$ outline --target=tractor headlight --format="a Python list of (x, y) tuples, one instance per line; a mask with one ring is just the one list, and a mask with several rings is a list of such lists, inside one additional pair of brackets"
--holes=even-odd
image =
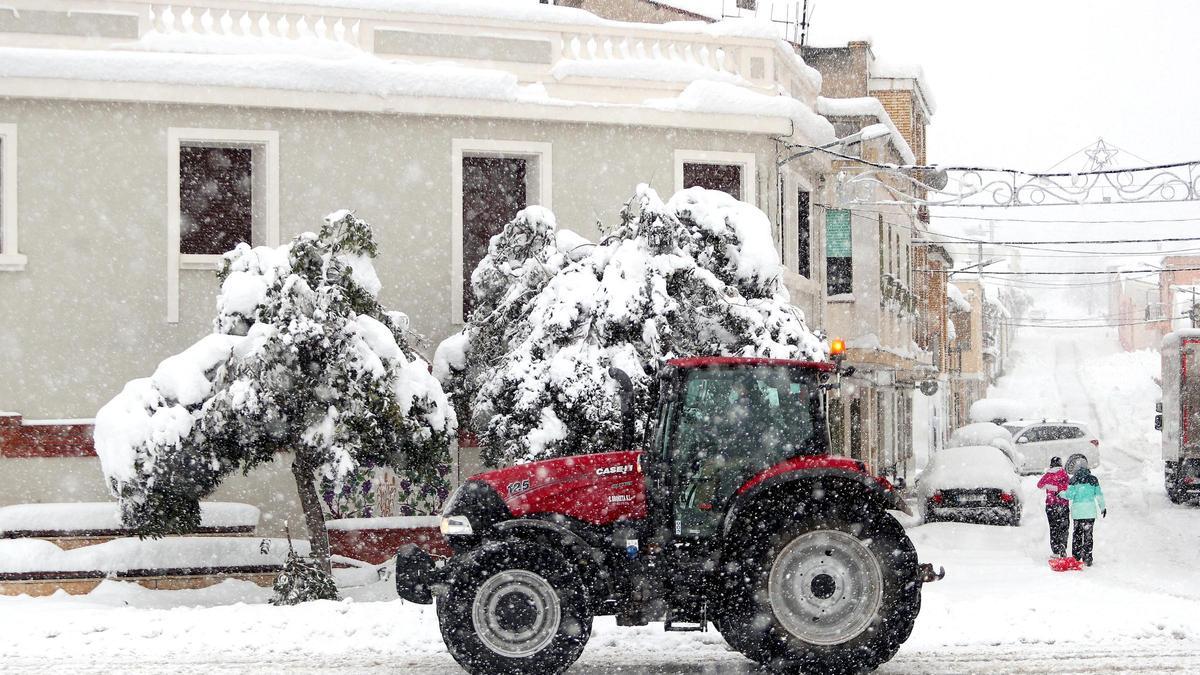
[(469, 519), (465, 516), (459, 515), (443, 516), (440, 522), (440, 531), (444, 536), (455, 535), (473, 535), (473, 529)]

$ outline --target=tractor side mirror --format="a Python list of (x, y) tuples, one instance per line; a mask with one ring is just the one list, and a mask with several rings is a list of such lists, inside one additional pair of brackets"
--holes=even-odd
[(1022, 436), (1017, 439), (1017, 443), (1020, 444), (1025, 444), (1029, 442), (1029, 440), (1026, 436)]
[(1155, 430), (1160, 431), (1163, 429), (1163, 414), (1155, 414), (1154, 426)]

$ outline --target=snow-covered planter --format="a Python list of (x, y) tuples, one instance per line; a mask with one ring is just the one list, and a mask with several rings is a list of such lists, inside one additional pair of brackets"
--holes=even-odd
[[(175, 537), (159, 539), (141, 539), (129, 537), (85, 547), (63, 550), (51, 542), (38, 539), (0, 540), (0, 579), (70, 578), (98, 578), (108, 576), (135, 576), (216, 574), (236, 569), (244, 571), (272, 571), (282, 568), (289, 550), (287, 540), (249, 537)], [(308, 553), (308, 542), (300, 541), (291, 543), (299, 552)]]
[(448, 557), (452, 552), (439, 530), (440, 516), (402, 516), (398, 517), (352, 518), (327, 521), (333, 554), (373, 564), (381, 564), (392, 558), (402, 546), (411, 543), (436, 556)]
[(381, 286), (371, 261), (377, 252), (370, 226), (346, 210), (329, 215), (319, 234), (303, 233), (284, 246), (251, 248), (243, 243), (225, 256), (213, 332), (179, 354), (165, 359), (151, 377), (132, 381), (96, 415), (95, 444), (111, 492), (121, 500), (122, 519), (140, 533), (154, 536), (194, 528), (200, 520), (198, 500), (211, 493), (230, 472), (248, 470), (288, 452), (315, 557), (329, 574), (329, 550), (317, 480), (344, 481), (362, 466), (389, 466), (416, 481), (438, 481), (437, 466), (447, 464), (456, 421), (442, 388), (406, 339), (407, 316), (386, 310), (376, 299)]
[(637, 408), (643, 409), (656, 393), (656, 372), (668, 358), (698, 355), (731, 355), (822, 360), (826, 355), (822, 342), (807, 329), (801, 311), (792, 305), (781, 280), (783, 269), (771, 237), (771, 223), (761, 211), (724, 193), (695, 188), (679, 192), (666, 204), (645, 184), (622, 212), (622, 223), (603, 241), (593, 245), (558, 227), (552, 214), (539, 207), (527, 208), (490, 241), (489, 252), (472, 275), (474, 309), (464, 330), (439, 345), (433, 370), (450, 393), (463, 420), (480, 439), (485, 463), (494, 465), (617, 448), (621, 427), (617, 386), (608, 370), (614, 365), (632, 377)]
[[(39, 537), (76, 537), (121, 536), (128, 534), (131, 527), (122, 521), (119, 504), (115, 502), (81, 502), (77, 503), (51, 503), (23, 504), (0, 507), (0, 538)], [(193, 533), (249, 533), (254, 531), (260, 521), (260, 510), (253, 505), (224, 502), (202, 502), (200, 506), (200, 523)]]

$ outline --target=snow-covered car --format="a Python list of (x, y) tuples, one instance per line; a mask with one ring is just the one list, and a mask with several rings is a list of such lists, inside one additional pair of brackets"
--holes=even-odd
[(979, 422), (960, 427), (952, 432), (948, 442), (948, 447), (961, 447), (991, 445), (1001, 450), (1017, 468), (1021, 469), (1024, 462), (1022, 456), (1014, 444), (1011, 433), (999, 425), (989, 422)]
[(1006, 398), (990, 397), (975, 401), (969, 408), (969, 419), (973, 422), (992, 422), (998, 424), (1003, 424), (1009, 420), (1020, 419), (1025, 417), (1032, 413), (1028, 405), (1023, 402)]
[(1018, 525), (1021, 517), (1020, 480), (1016, 467), (1004, 452), (995, 446), (948, 447), (933, 456), (917, 482), (918, 492), (924, 506), (925, 521), (956, 520), (994, 524)]
[(1023, 459), (1020, 469), (1023, 473), (1035, 473), (1046, 470), (1052, 457), (1060, 457), (1068, 474), (1074, 474), (1084, 460), (1089, 468), (1097, 468), (1100, 464), (1099, 441), (1089, 430), (1085, 423), (1066, 420), (1056, 421), (1043, 419), (1039, 420), (1017, 420), (1008, 422), (1003, 425), (1011, 434)]

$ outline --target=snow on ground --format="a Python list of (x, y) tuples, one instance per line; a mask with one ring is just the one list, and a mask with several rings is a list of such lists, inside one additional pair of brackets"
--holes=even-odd
[[(1102, 440), (1103, 464), (1097, 471), (1108, 499), (1109, 517), (1096, 525), (1096, 566), (1082, 572), (1054, 573), (1048, 569), (1047, 529), (1035, 476), (1023, 479), (1025, 514), (1020, 527), (939, 523), (909, 528), (922, 559), (946, 567), (947, 578), (925, 588), (922, 611), (912, 636), (882, 673), (1058, 673), (1193, 672), (1200, 655), (1200, 587), (1195, 570), (1200, 543), (1200, 508), (1170, 505), (1163, 492), (1157, 444), (1152, 424), (1157, 358), (1153, 353), (1120, 354), (1111, 334), (1083, 331), (1027, 331), (1018, 335), (1014, 365), (990, 394), (1025, 401), (1048, 416), (1065, 416), (1090, 421)], [(334, 669), (358, 673), (405, 671), (409, 675), (458, 672), (441, 641), (434, 608), (397, 601), (389, 581), (375, 581), (373, 569), (344, 571), (339, 578), (347, 600), (286, 607), (264, 605), (269, 591), (232, 580), (213, 588), (193, 591), (149, 591), (126, 583), (106, 582), (88, 597), (0, 598), (0, 672), (42, 671), (53, 668), (78, 672), (316, 672)], [(610, 616), (596, 621), (592, 640), (573, 673), (750, 673), (754, 665), (727, 648), (718, 633), (663, 633), (659, 624), (641, 628), (618, 628)]]

